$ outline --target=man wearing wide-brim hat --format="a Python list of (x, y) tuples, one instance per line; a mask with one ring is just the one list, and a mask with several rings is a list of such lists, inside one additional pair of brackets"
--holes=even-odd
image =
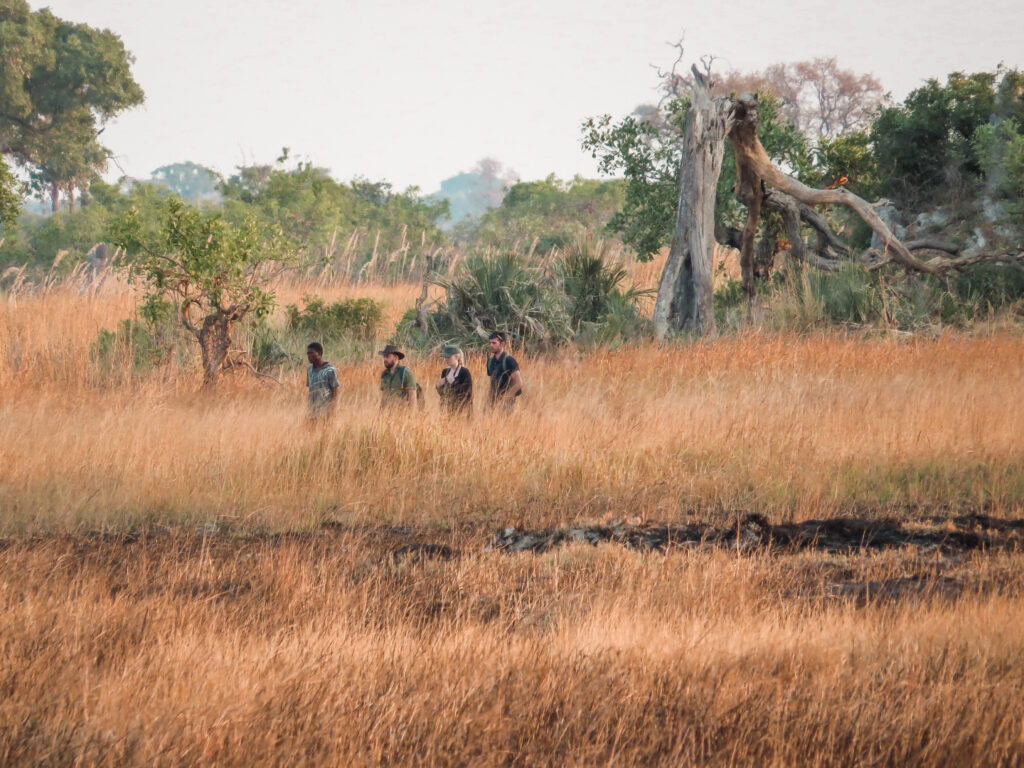
[(381, 408), (408, 404), (411, 408), (415, 406), (419, 395), (419, 386), (412, 371), (406, 366), (399, 362), (405, 358), (405, 354), (392, 344), (387, 344), (379, 354), (383, 357), (384, 369), (381, 375)]

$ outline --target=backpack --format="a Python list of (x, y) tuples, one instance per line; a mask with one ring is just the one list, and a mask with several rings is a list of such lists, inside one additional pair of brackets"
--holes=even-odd
[[(416, 385), (417, 399), (417, 407), (422, 410), (425, 409), (425, 403), (422, 386), (417, 381)], [(409, 367), (402, 365), (402, 385), (404, 390), (405, 386), (406, 374)]]
[[(506, 382), (510, 374), (508, 366), (508, 361), (510, 356), (506, 353), (501, 359), (499, 375), (499, 379), (502, 377), (506, 377)], [(522, 394), (518, 391), (514, 397), (518, 397)]]

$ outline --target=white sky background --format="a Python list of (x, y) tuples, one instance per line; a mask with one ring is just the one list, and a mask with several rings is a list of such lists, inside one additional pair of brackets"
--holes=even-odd
[(597, 174), (594, 161), (580, 149), (580, 124), (586, 117), (604, 113), (622, 116), (639, 104), (656, 100), (657, 77), (650, 65), (669, 66), (675, 54), (668, 44), (684, 33), (688, 58), (714, 53), (721, 68), (759, 69), (771, 63), (835, 55), (843, 67), (874, 73), (898, 99), (929, 77), (944, 77), (948, 72), (990, 70), (1000, 63), (1024, 68), (1024, 3), (1019, 0), (863, 0), (856, 2), (741, 0), (714, 3), (689, 0), (361, 0), (174, 0), (55, 0), (45, 3), (57, 16), (116, 31), (136, 58), (134, 75), (146, 93), (146, 105), (122, 115), (102, 135), (126, 174), (144, 178), (159, 166), (188, 159), (226, 173), (242, 163), (272, 162), (286, 145), (295, 157), (326, 167), (342, 181), (359, 175), (434, 192), (443, 179), (470, 168), (483, 156), (493, 156), (525, 178)]

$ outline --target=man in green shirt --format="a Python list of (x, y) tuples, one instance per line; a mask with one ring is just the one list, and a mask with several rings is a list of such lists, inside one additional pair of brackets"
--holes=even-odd
[(415, 407), (419, 393), (419, 388), (413, 372), (406, 366), (399, 363), (406, 356), (399, 349), (392, 344), (388, 344), (379, 354), (383, 357), (384, 369), (381, 375), (381, 408), (406, 405), (411, 408)]
[(309, 414), (311, 418), (327, 418), (332, 414), (335, 404), (339, 381), (335, 367), (323, 360), (323, 346), (317, 342), (311, 342), (307, 347), (307, 358), (310, 364), (307, 370), (307, 385), (309, 393)]

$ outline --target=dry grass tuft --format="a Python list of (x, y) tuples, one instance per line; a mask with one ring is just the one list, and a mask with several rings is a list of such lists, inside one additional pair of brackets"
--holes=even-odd
[[(377, 411), (376, 364), (342, 366), (339, 410), (330, 426), (314, 429), (304, 420), (304, 391), (298, 371), (279, 386), (251, 378), (229, 378), (215, 395), (198, 395), (196, 380), (173, 370), (114, 380), (100, 376), (89, 356), (97, 333), (131, 314), (133, 296), (112, 283), (96, 294), (60, 289), (0, 303), (0, 561), (0, 764), (165, 765), (337, 764), (520, 765), (668, 764), (858, 765), (1021, 764), (1024, 760), (1024, 617), (1021, 554), (984, 552), (948, 557), (905, 550), (871, 554), (740, 555), (734, 552), (643, 554), (605, 545), (514, 556), (482, 550), (493, 529), (612, 518), (729, 520), (737, 511), (758, 511), (777, 521), (841, 515), (938, 515), (969, 511), (1024, 517), (1024, 339), (1013, 333), (916, 339), (755, 334), (687, 346), (645, 346), (521, 360), (529, 392), (512, 418), (496, 419), (479, 409), (472, 424), (444, 422), (433, 395), (426, 415), (382, 419)], [(834, 585), (906, 578), (923, 588), (887, 598), (862, 590), (849, 599)], [(416, 287), (374, 288), (393, 320), (411, 303)], [(449, 547), (454, 557), (401, 556), (401, 546), (425, 541)], [(437, 360), (412, 360), (428, 389), (441, 366)], [(482, 357), (469, 361), (483, 399)]]
[(780, 560), (719, 554), (640, 555), (610, 548), (565, 550), (540, 557), (473, 554), (450, 561), (394, 561), (383, 554), (380, 536), (212, 540), (187, 535), (146, 538), (133, 543), (67, 538), (17, 542), (6, 549), (2, 564), (0, 755), (3, 764), (576, 765), (612, 764), (929, 765), (1019, 764), (1022, 758), (1024, 619), (1019, 558), (976, 557), (951, 569), (974, 580), (975, 590), (959, 598), (929, 597), (858, 604), (822, 596), (835, 575), (935, 572), (936, 562), (899, 553), (834, 561), (797, 557)]

